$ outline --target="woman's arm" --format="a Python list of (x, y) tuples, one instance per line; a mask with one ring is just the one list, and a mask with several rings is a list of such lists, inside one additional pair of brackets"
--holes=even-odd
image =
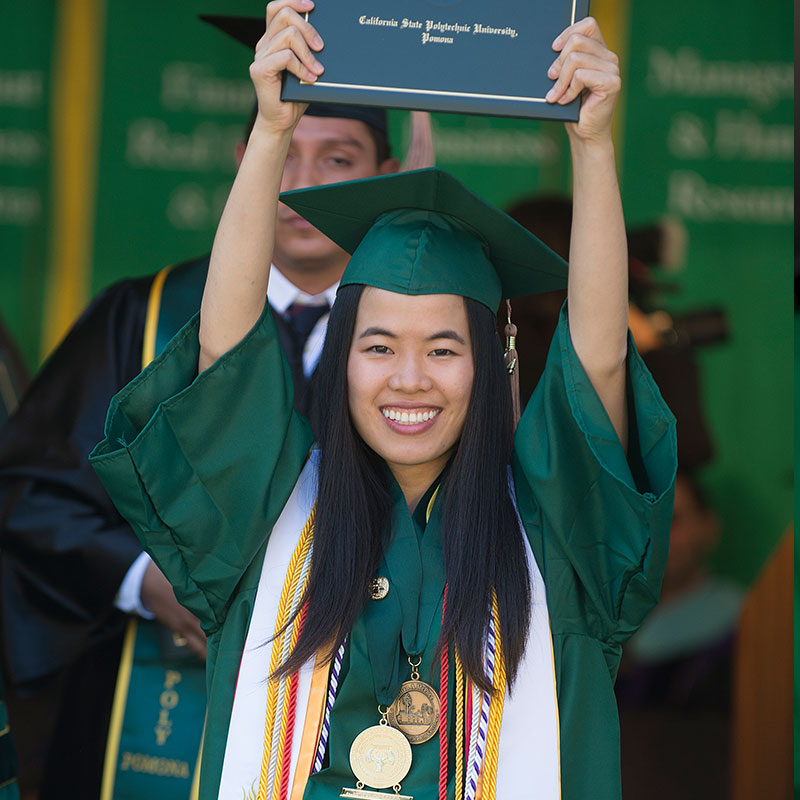
[(313, 8), (313, 0), (274, 0), (267, 5), (266, 33), (258, 43), (250, 72), (256, 90), (259, 112), (216, 233), (201, 307), (199, 371), (203, 371), (242, 339), (258, 320), (264, 308), (274, 242), (276, 215), (282, 173), (293, 131), (305, 109), (305, 105), (280, 101), (281, 73), (287, 70), (303, 80), (314, 81), (323, 71), (314, 54), (324, 46), (315, 29), (300, 16)]
[(611, 134), (611, 117), (620, 87), (618, 59), (606, 46), (595, 19), (587, 18), (564, 30), (552, 46), (560, 53), (548, 74), (557, 81), (548, 96), (550, 102), (566, 103), (583, 93), (583, 100), (578, 123), (567, 124), (573, 163), (573, 220), (569, 262), (568, 305), (570, 335), (575, 350), (618, 435), (623, 448), (627, 446), (626, 375), (628, 296), (628, 266), (626, 237)]

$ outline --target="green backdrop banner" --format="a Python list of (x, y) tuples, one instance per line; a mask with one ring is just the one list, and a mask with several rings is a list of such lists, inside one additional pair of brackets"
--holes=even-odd
[(106, 62), (101, 120), (100, 163), (91, 287), (95, 291), (122, 276), (148, 274), (169, 263), (202, 254), (210, 248), (216, 224), (235, 171), (234, 147), (242, 139), (255, 98), (246, 69), (251, 57), (245, 48), (196, 18), (196, 14), (221, 10), (231, 14), (250, 14), (263, 12), (253, 0), (226, 0), (223, 10), (205, 0), (173, 0), (168, 3), (115, 2), (107, 3)]
[[(792, 207), (792, 39), (789, 0), (766, 5), (749, 0), (722, 14), (713, 0), (677, 0), (668, 9), (648, 3), (631, 4), (630, 18), (618, 27), (629, 32), (621, 138), (623, 193), (629, 223), (649, 222), (666, 213), (683, 221), (689, 235), (688, 260), (682, 273), (669, 276), (682, 290), (668, 301), (675, 310), (721, 305), (728, 311), (732, 334), (729, 342), (701, 352), (706, 404), (719, 455), (705, 477), (725, 521), (725, 539), (717, 563), (721, 569), (749, 581), (789, 521), (791, 504), (791, 417), (789, 281)], [(150, 274), (164, 265), (207, 252), (235, 169), (234, 153), (253, 101), (246, 50), (196, 19), (197, 13), (261, 14), (264, 6), (254, 0), (227, 0), (223, 7), (204, 1), (106, 0), (98, 24), (103, 42), (96, 183), (86, 187), (91, 211), (87, 297), (121, 277)], [(51, 53), (56, 35), (53, 11), (68, 1), (33, 0), (6, 13), (0, 34), (3, 57), (0, 76), (0, 310), (33, 367), (39, 359), (43, 285), (54, 280), (46, 265), (58, 262), (50, 247), (52, 210), (49, 153)], [(561, 124), (434, 114), (437, 162), (491, 201), (503, 206), (531, 192), (566, 190), (570, 171)], [(390, 118), (396, 154), (402, 157), (407, 136), (408, 116), (398, 112)], [(597, 13), (614, 5), (610, 0), (596, 0)]]
[(627, 69), (627, 117), (624, 133), (623, 195), (629, 222), (648, 221), (666, 213), (684, 222), (689, 235), (688, 262), (676, 279), (682, 292), (669, 301), (674, 310), (721, 305), (729, 315), (731, 334), (729, 342), (700, 351), (707, 411), (719, 454), (705, 476), (724, 525), (717, 566), (749, 582), (788, 525), (792, 515), (792, 329), (790, 275), (793, 211), (793, 72), (792, 7), (788, 0), (766, 4), (752, 0), (724, 7), (709, 0), (677, 0), (667, 8), (653, 3), (632, 3), (630, 54)]
[(33, 0), (24, 4), (12, 4), (4, 8), (0, 28), (0, 143), (0, 311), (20, 345), (29, 364), (35, 364), (38, 351), (40, 312), (45, 282), (47, 214), (49, 199), (49, 101), (54, 5), (50, 0)]

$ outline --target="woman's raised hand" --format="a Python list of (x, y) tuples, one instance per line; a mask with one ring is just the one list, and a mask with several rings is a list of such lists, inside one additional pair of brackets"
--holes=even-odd
[(313, 82), (323, 73), (323, 67), (314, 54), (322, 49), (323, 41), (315, 29), (303, 16), (314, 8), (314, 0), (273, 0), (266, 6), (266, 30), (256, 47), (254, 59), (250, 67), (250, 75), (256, 91), (259, 113), (257, 124), (277, 133), (293, 129), (305, 110), (305, 104), (284, 102), (280, 98), (282, 74), (285, 69), (301, 80)]
[(593, 140), (610, 136), (611, 118), (621, 85), (618, 56), (608, 49), (595, 19), (589, 16), (566, 28), (553, 42), (553, 49), (559, 53), (548, 72), (550, 78), (555, 79), (555, 83), (546, 96), (547, 102), (565, 104), (584, 94), (578, 123), (567, 123), (568, 133), (584, 140)]

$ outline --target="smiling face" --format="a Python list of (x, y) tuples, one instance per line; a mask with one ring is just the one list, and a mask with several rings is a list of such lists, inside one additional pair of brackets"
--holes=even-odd
[(468, 412), (474, 374), (474, 366), (468, 320), (463, 298), (455, 295), (427, 295), (411, 296), (366, 286), (361, 296), (348, 358), (347, 375), (349, 409), (353, 425), (367, 445), (385, 460), (407, 497), (419, 487), (424, 491), (442, 470), (457, 444)]

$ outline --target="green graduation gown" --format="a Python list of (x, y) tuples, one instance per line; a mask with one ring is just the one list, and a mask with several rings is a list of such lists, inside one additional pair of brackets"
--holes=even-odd
[[(267, 312), (242, 342), (197, 377), (198, 319), (187, 324), (158, 359), (112, 400), (103, 441), (93, 451), (92, 462), (112, 498), (174, 587), (178, 600), (199, 618), (208, 636), (207, 680), (209, 705), (200, 798), (217, 798), (235, 686), (269, 534), (292, 491), (313, 442), (308, 422), (292, 408), (291, 376)], [(667, 553), (676, 457), (675, 422), (631, 343), (628, 360), (630, 443), (628, 458), (571, 345), (566, 317), (563, 311), (544, 374), (516, 432), (512, 469), (520, 515), (545, 585), (552, 634), (560, 724), (561, 784), (563, 800), (612, 800), (620, 797), (619, 736), (613, 684), (622, 646), (657, 600)], [(377, 721), (372, 675), (393, 670), (392, 684), (408, 678), (401, 637), (422, 637), (427, 671), (439, 629), (443, 577), (436, 508), (423, 534), (399, 495), (393, 517), (393, 539), (386, 553), (395, 603), (369, 606), (351, 634), (337, 701), (332, 713), (328, 768), (310, 778), (304, 798), (335, 798), (343, 785), (354, 785), (346, 755), (354, 734)], [(420, 800), (435, 799), (438, 774), (438, 742), (434, 739), (414, 749), (414, 765), (402, 790)], [(382, 664), (370, 664), (378, 658), (366, 643), (370, 628), (383, 631)], [(520, 787), (517, 800), (535, 795), (535, 786)], [(369, 623), (375, 613), (383, 614), (377, 626)]]

